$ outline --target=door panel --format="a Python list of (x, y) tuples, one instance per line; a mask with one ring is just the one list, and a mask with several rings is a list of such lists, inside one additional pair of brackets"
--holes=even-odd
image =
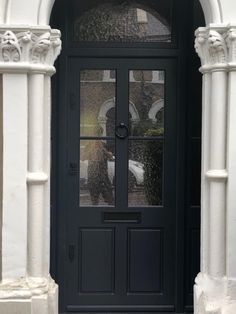
[(80, 265), (79, 280), (79, 293), (114, 293), (114, 269), (115, 265), (114, 252), (114, 229), (109, 228), (99, 229), (84, 229), (80, 228), (80, 241), (79, 246), (81, 251), (79, 265)]
[(128, 229), (128, 259), (129, 263), (128, 268), (128, 293), (152, 293), (163, 293), (162, 273), (163, 271), (163, 234), (162, 230), (154, 229), (142, 229), (139, 228), (135, 229)]
[[(175, 96), (176, 86), (176, 68), (175, 61), (170, 59), (75, 59), (69, 59), (69, 95), (74, 95), (76, 106), (68, 115), (68, 139), (67, 158), (70, 171), (67, 172), (66, 199), (68, 200), (66, 208), (66, 244), (69, 253), (74, 250), (74, 258), (68, 258), (65, 265), (67, 273), (65, 290), (68, 311), (123, 311), (150, 310), (154, 311), (174, 309), (175, 254), (176, 217), (176, 101)], [(135, 112), (140, 120), (134, 120)]]

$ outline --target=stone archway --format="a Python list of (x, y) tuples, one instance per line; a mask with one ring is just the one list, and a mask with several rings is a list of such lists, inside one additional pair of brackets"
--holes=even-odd
[[(1, 4), (0, 17), (1, 50), (0, 67), (3, 83), (2, 93), (3, 111), (3, 157), (2, 248), (2, 281), (0, 285), (0, 310), (4, 313), (11, 313), (17, 305), (18, 313), (35, 313), (35, 308), (40, 306), (45, 314), (57, 313), (57, 289), (52, 280), (48, 280), (49, 268), (49, 191), (50, 155), (49, 151), (50, 135), (50, 75), (54, 72), (53, 63), (60, 49), (59, 33), (51, 30), (48, 24), (54, 0), (15, 1), (3, 0)], [(197, 31), (196, 48), (202, 61), (203, 83), (203, 155), (202, 178), (202, 218), (201, 273), (198, 277), (195, 289), (195, 313), (235, 313), (236, 291), (236, 244), (235, 222), (236, 154), (235, 150), (236, 136), (235, 124), (236, 116), (234, 87), (236, 83), (235, 69), (236, 29), (236, 5), (234, 0), (224, 1), (200, 0), (208, 26)]]
[[(6, 24), (37, 25), (48, 25), (51, 13), (52, 8), (54, 4), (55, 0), (35, 0), (30, 2), (27, 0), (22, 0), (20, 3), (16, 1), (6, 0), (1, 1), (1, 10), (0, 21), (2, 24)], [(235, 13), (231, 11), (234, 7), (234, 1), (232, 0), (226, 2), (221, 0), (222, 1), (206, 0), (200, 0), (205, 16), (206, 21), (207, 25), (211, 23), (215, 23), (232, 22)]]

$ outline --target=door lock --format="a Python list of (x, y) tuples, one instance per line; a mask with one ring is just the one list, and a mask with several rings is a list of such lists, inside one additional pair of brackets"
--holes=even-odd
[(69, 165), (69, 174), (72, 175), (76, 175), (78, 172), (78, 164), (74, 162), (70, 162)]

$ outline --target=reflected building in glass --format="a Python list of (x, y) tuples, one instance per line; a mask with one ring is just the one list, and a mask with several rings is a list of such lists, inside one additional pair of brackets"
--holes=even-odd
[(74, 26), (74, 40), (81, 42), (159, 42), (171, 42), (171, 28), (168, 19), (168, 14), (165, 18), (156, 11), (149, 7), (147, 8), (141, 4), (129, 2), (125, 2), (121, 3), (105, 3), (88, 10), (75, 21)]
[[(116, 142), (115, 134), (116, 122), (116, 70), (82, 70), (80, 73), (80, 139), (80, 201), (81, 205), (105, 205), (114, 206), (113, 194), (115, 199), (115, 184), (116, 154), (115, 150)], [(129, 206), (145, 205), (162, 205), (163, 167), (164, 116), (165, 82), (165, 75), (164, 71), (158, 70), (129, 70), (129, 98), (124, 106), (129, 106), (129, 128), (128, 144), (129, 148), (128, 153), (128, 202)], [(101, 150), (105, 153), (102, 158), (107, 164), (103, 167), (102, 172), (95, 160), (98, 159), (99, 148), (102, 144), (106, 148)], [(95, 174), (88, 170), (92, 164), (97, 170)], [(91, 146), (95, 149), (89, 154), (85, 151)], [(95, 185), (106, 188), (95, 191)], [(108, 194), (112, 195), (112, 199), (108, 199)], [(110, 181), (111, 187), (108, 181), (108, 177)], [(150, 158), (153, 154), (153, 160)], [(88, 159), (86, 155), (90, 156)]]

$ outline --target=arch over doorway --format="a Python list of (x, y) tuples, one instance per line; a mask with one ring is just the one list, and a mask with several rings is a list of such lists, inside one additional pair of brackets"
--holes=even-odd
[[(20, 1), (14, 0), (1, 0), (1, 8), (0, 21), (3, 25), (4, 23), (11, 24), (20, 24), (27, 25), (25, 24), (38, 25), (48, 25), (49, 23), (51, 13), (55, 0), (36, 0), (32, 1), (24, 0)], [(206, 22), (207, 24), (212, 23), (220, 23), (226, 21), (230, 13), (229, 11), (235, 0), (226, 1), (208, 0), (200, 0), (205, 16)], [(231, 15), (236, 13), (231, 12)]]
[[(222, 2), (224, 1), (206, 0), (199, 0), (202, 6), (203, 10), (205, 16), (206, 24), (213, 23), (219, 23), (223, 22), (224, 13), (223, 8), (224, 10), (224, 5)], [(53, 5), (55, 1), (56, 0), (43, 0), (39, 10), (39, 21), (41, 21), (45, 23), (48, 23)]]

